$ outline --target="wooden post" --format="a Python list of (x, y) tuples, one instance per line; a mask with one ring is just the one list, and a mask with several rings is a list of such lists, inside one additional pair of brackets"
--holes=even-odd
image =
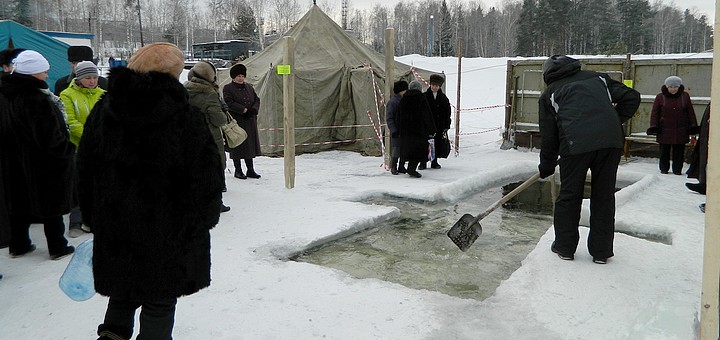
[[(393, 86), (395, 78), (394, 49), (394, 28), (386, 28), (385, 35), (385, 87), (384, 91), (385, 95), (385, 106), (387, 103), (394, 94), (393, 90)], [(383, 116), (384, 122), (379, 122), (379, 124), (385, 123), (384, 133), (385, 145), (384, 162), (387, 168), (391, 168), (391, 155), (392, 149), (390, 132), (387, 123), (387, 111)]]
[(283, 75), (283, 109), (284, 117), (283, 121), (284, 133), (284, 169), (285, 185), (287, 189), (293, 189), (295, 181), (295, 146), (294, 117), (295, 113), (294, 86), (294, 38), (287, 36), (283, 38), (284, 40), (284, 51), (283, 62), (285, 67), (289, 66), (289, 73)]
[(459, 37), (457, 42), (458, 56), (458, 70), (456, 96), (455, 124), (455, 156), (457, 157), (459, 154), (459, 145), (460, 123), (460, 102), (461, 94), (462, 62), (462, 41)]
[[(718, 290), (720, 285), (720, 157), (716, 152), (708, 152), (707, 174), (706, 178), (707, 184), (704, 245), (702, 285), (701, 305), (700, 340), (717, 340), (719, 333), (718, 328), (719, 316), (718, 301), (719, 297)], [(711, 81), (711, 101), (716, 103), (714, 109), (717, 113), (720, 102), (720, 53), (713, 53), (713, 69)], [(708, 144), (710, 149), (720, 145), (720, 125), (711, 118), (709, 129), (709, 137)], [(716, 33), (720, 27), (720, 11), (716, 11), (714, 24)], [(720, 46), (720, 35), (714, 34), (714, 46)], [(720, 7), (720, 0), (716, 0), (715, 4), (716, 8)], [(716, 112), (715, 117), (720, 117)]]

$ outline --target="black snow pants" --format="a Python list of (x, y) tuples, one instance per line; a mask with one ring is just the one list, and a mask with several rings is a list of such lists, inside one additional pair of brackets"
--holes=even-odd
[(587, 172), (591, 170), (590, 223), (590, 229), (587, 244), (590, 255), (597, 258), (608, 258), (613, 256), (615, 201), (614, 195), (618, 168), (622, 153), (622, 149), (608, 148), (576, 155), (561, 157), (559, 161), (561, 182), (560, 192), (555, 204), (554, 219), (555, 241), (555, 247), (564, 254), (574, 254), (579, 241), (579, 233), (578, 228), (581, 212), (584, 188)]

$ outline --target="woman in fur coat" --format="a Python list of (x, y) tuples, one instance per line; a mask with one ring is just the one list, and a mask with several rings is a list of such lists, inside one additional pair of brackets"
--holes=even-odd
[(409, 88), (400, 101), (398, 122), (400, 127), (401, 145), (401, 155), (400, 157), (408, 161), (407, 173), (409, 176), (417, 178), (422, 177), (417, 171), (418, 164), (427, 161), (429, 146), (428, 139), (433, 137), (436, 131), (430, 107), (422, 91), (422, 85), (416, 79), (409, 84)]
[(194, 293), (210, 285), (210, 230), (218, 222), (221, 202), (222, 172), (216, 146), (201, 114), (188, 103), (188, 94), (178, 79), (184, 65), (184, 56), (176, 46), (168, 43), (154, 43), (139, 49), (130, 59), (127, 67), (116, 67), (110, 70), (108, 91), (97, 104), (86, 122), (78, 153), (80, 205), (84, 219), (94, 234), (93, 267), (95, 291), (110, 298), (104, 320), (98, 328), (100, 339), (132, 339), (135, 310), (141, 307), (139, 339), (170, 340), (172, 336), (175, 308), (178, 297)]

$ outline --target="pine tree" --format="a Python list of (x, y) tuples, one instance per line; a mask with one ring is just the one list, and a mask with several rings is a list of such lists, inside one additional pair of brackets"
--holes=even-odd
[(33, 23), (31, 17), (30, 0), (15, 0), (14, 9), (14, 13), (13, 17), (15, 21), (23, 25), (28, 26), (32, 26)]
[(255, 15), (252, 8), (246, 3), (242, 2), (237, 10), (237, 15), (231, 28), (231, 32), (233, 37), (237, 39), (242, 39), (247, 40), (251, 42), (257, 31), (257, 27)]
[(536, 46), (537, 40), (535, 25), (537, 10), (536, 0), (523, 0), (522, 8), (520, 16), (520, 24), (518, 25), (517, 36), (517, 45), (516, 54), (522, 56), (533, 56), (538, 55)]
[(447, 4), (445, 0), (443, 0), (440, 9), (440, 31), (439, 44), (440, 53), (437, 55), (444, 56), (454, 55), (454, 47), (455, 43), (453, 40), (453, 22), (452, 17), (448, 9)]

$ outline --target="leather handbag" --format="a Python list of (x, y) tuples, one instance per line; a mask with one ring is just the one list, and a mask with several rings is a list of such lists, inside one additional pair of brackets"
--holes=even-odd
[(243, 128), (239, 126), (236, 120), (226, 111), (225, 112), (227, 119), (227, 123), (221, 127), (225, 141), (225, 142), (229, 148), (234, 148), (238, 146), (244, 142), (247, 138), (247, 132)]

